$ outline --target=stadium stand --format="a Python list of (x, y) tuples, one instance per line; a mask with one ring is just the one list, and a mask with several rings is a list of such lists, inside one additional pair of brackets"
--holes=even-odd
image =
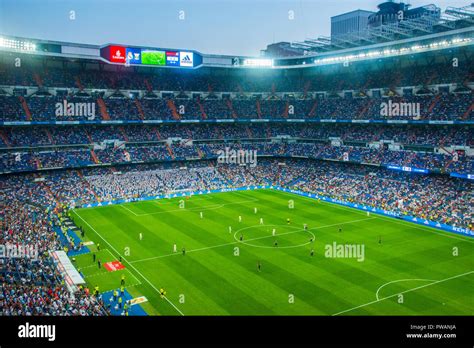
[[(396, 73), (390, 73), (390, 61), (375, 68), (366, 62), (344, 70), (323, 66), (315, 67), (308, 73), (273, 72), (265, 74), (227, 73), (211, 68), (183, 73), (172, 69), (160, 73), (117, 69), (94, 69), (40, 64), (39, 58), (29, 57), (37, 68), (12, 69), (0, 61), (0, 180), (1, 244), (27, 242), (38, 246), (38, 260), (0, 260), (0, 315), (109, 315), (107, 305), (87, 288), (69, 291), (49, 255), (50, 250), (78, 250), (82, 247), (71, 238), (60, 234), (69, 208), (90, 203), (153, 196), (179, 190), (210, 190), (262, 185), (278, 185), (348, 202), (361, 204), (472, 230), (474, 131), (473, 64), (461, 64), (456, 70), (440, 61), (414, 65), (412, 59), (398, 65)], [(259, 161), (256, 167), (218, 164), (219, 152), (226, 148), (257, 152)], [(383, 105), (400, 103), (419, 106), (419, 113), (386, 115), (380, 111)], [(58, 108), (70, 104), (84, 104), (92, 108), (80, 113), (58, 112)]]

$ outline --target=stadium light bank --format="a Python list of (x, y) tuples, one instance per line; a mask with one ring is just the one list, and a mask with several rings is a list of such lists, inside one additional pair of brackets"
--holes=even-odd
[(274, 61), (273, 63), (273, 59), (265, 59), (253, 58), (243, 59), (243, 66), (248, 67), (254, 67), (258, 68), (267, 67), (273, 67)]
[(450, 40), (444, 40), (427, 44), (414, 45), (409, 47), (404, 47), (397, 49), (389, 49), (377, 50), (355, 54), (316, 59), (313, 61), (314, 65), (322, 65), (343, 62), (356, 61), (381, 57), (387, 57), (403, 55), (414, 53), (418, 53), (445, 48), (459, 46), (468, 44), (472, 42), (472, 38), (458, 38)]
[(23, 40), (9, 39), (1, 37), (0, 38), (0, 47), (22, 51), (36, 51), (36, 44), (33, 43), (28, 41)]

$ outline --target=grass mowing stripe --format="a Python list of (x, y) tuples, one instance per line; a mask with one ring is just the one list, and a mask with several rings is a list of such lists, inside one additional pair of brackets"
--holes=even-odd
[[(244, 244), (238, 240), (233, 242), (225, 243), (208, 247), (204, 247), (196, 249), (186, 250), (186, 254), (187, 253), (212, 249), (236, 244)], [(317, 230), (325, 228), (349, 224), (373, 219), (375, 218), (365, 218), (367, 219), (362, 219), (344, 222), (341, 223), (322, 226), (312, 228), (307, 230)], [(136, 260), (129, 263), (135, 263), (142, 262), (155, 259), (177, 255), (180, 253), (171, 253), (169, 254), (161, 255), (144, 259)], [(275, 238), (271, 235), (267, 236), (264, 236), (251, 239), (245, 239), (246, 242), (271, 238)], [(304, 231), (304, 228), (299, 230), (283, 233), (278, 234), (283, 235), (292, 234)], [(255, 225), (249, 227), (266, 226), (278, 226), (276, 225)]]
[[(417, 224), (407, 221), (398, 221), (394, 218), (389, 217), (385, 216), (375, 213), (373, 213), (377, 218), (381, 218), (386, 220), (392, 223), (402, 224), (409, 227), (426, 231), (445, 237), (450, 238), (456, 239), (471, 243), (474, 243), (474, 240), (466, 239), (470, 237), (463, 238), (462, 236), (455, 236), (451, 234), (453, 233), (447, 232), (443, 232), (434, 228), (430, 227), (422, 226), (418, 226)], [(355, 213), (364, 214), (363, 212), (355, 208), (352, 208), (340, 205), (336, 203), (333, 203), (322, 200), (318, 202), (328, 205), (330, 205), (335, 208), (351, 211)], [(297, 196), (314, 201), (318, 201), (314, 198), (307, 197), (305, 196), (301, 196), (294, 193), (282, 192), (288, 195)]]
[(173, 212), (179, 212), (200, 211), (206, 211), (210, 210), (219, 209), (226, 206), (233, 205), (237, 205), (247, 203), (251, 203), (254, 201), (246, 200), (248, 201), (235, 202), (223, 204), (211, 204), (206, 206), (193, 208), (183, 209), (179, 209), (164, 211), (154, 212), (150, 213), (136, 214), (136, 216), (144, 216), (160, 214), (168, 213)]
[[(82, 218), (76, 210), (72, 211), (85, 223), (108, 245), (120, 256), (122, 255), (106, 240), (85, 220)], [(158, 289), (131, 264), (122, 256), (123, 261), (124, 261), (129, 264), (129, 266), (133, 269), (158, 293), (160, 293)], [(183, 312), (178, 308), (165, 296), (162, 297), (174, 308), (183, 316), (184, 316)]]
[(461, 277), (474, 273), (474, 270), (464, 273), (460, 274), (444, 279), (436, 281), (433, 282), (425, 285), (420, 286), (404, 291), (385, 297), (381, 299), (377, 299), (373, 301), (364, 304), (333, 314), (333, 316), (335, 316), (360, 308), (391, 298), (392, 298), (401, 294), (403, 294), (407, 293), (431, 286), (437, 284)]
[[(180, 294), (186, 294), (186, 302), (179, 302), (180, 310), (189, 315), (247, 315), (264, 314), (291, 315), (312, 314), (329, 315), (373, 300), (378, 288), (388, 283), (379, 293), (379, 298), (423, 284), (397, 281), (403, 279), (442, 279), (474, 269), (472, 261), (473, 243), (457, 243), (459, 238), (439, 238), (437, 233), (415, 233), (428, 228), (408, 223), (391, 223), (394, 219), (383, 219), (373, 214), (366, 220), (366, 212), (332, 204), (297, 195), (271, 190), (257, 190), (219, 193), (214, 194), (211, 207), (221, 206), (206, 212), (201, 220), (198, 212), (211, 203), (202, 197), (193, 197), (186, 201), (186, 212), (175, 212), (181, 196), (167, 201), (163, 208), (154, 201), (128, 203), (126, 207), (136, 213), (156, 212), (160, 207), (162, 214), (137, 216), (120, 207), (79, 210), (81, 218), (100, 230), (101, 237), (112, 243), (117, 250), (130, 246), (133, 253), (126, 258), (153, 284), (162, 284), (172, 300)], [(413, 293), (402, 306), (390, 300), (355, 310), (350, 314), (455, 315), (469, 314), (474, 308), (464, 290), (473, 278), (469, 276)], [(365, 261), (359, 264), (355, 259), (327, 258), (324, 247), (334, 242), (344, 245), (365, 244)], [(164, 300), (164, 306), (155, 290), (144, 281), (133, 289), (135, 295), (149, 298), (149, 313), (173, 315), (176, 310)], [(316, 237), (314, 244), (315, 255), (310, 257), (311, 245), (286, 249), (282, 247), (303, 244), (310, 238), (299, 231), (305, 222)], [(119, 282), (117, 275), (101, 280), (99, 276), (93, 278), (102, 287), (107, 288)], [(173, 244), (186, 247), (188, 257), (171, 257)], [(243, 245), (234, 239), (234, 234), (244, 227), (244, 239), (254, 245)], [(278, 247), (273, 247), (272, 227), (266, 225), (277, 225)], [(87, 266), (93, 260), (88, 257), (76, 259), (80, 265)], [(346, 221), (365, 220), (346, 225), (340, 233), (337, 228)], [(288, 293), (295, 293), (296, 303), (288, 305)], [(289, 210), (288, 199), (295, 200), (295, 209)], [(257, 271), (257, 259), (263, 263), (262, 273)], [(99, 236), (91, 231), (91, 238), (102, 243)], [(234, 256), (235, 246), (240, 249), (240, 257)], [(266, 226), (257, 225), (261, 216)], [(84, 272), (92, 274), (95, 270), (91, 267)], [(453, 257), (454, 246), (460, 254)], [(291, 218), (291, 224), (286, 225), (286, 217)], [(253, 207), (258, 207), (258, 214), (254, 214)], [(139, 232), (143, 234), (143, 241), (139, 240)], [(242, 215), (242, 222), (238, 222), (238, 215)], [(320, 228), (330, 224), (336, 227)], [(380, 235), (384, 243), (379, 244)], [(232, 233), (227, 229), (232, 225)]]

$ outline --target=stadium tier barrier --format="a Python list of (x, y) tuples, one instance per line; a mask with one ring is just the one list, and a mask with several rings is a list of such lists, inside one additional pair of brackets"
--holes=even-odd
[(365, 124), (410, 124), (421, 125), (425, 124), (436, 125), (442, 125), (463, 124), (467, 125), (474, 124), (474, 120), (453, 121), (445, 120), (382, 120), (372, 119), (368, 120), (340, 119), (318, 119), (320, 118), (309, 119), (264, 118), (260, 119), (193, 119), (171, 120), (111, 120), (101, 121), (97, 120), (89, 121), (0, 121), (0, 126), (23, 126), (46, 125), (91, 125), (98, 124), (107, 125), (142, 124), (146, 125), (161, 124), (187, 124), (200, 123), (204, 124), (209, 123), (241, 123), (245, 124), (252, 123), (342, 123)]
[(112, 205), (133, 202), (183, 197), (216, 193), (239, 191), (244, 191), (264, 189), (272, 189), (322, 201), (360, 210), (402, 220), (408, 222), (417, 224), (469, 237), (474, 238), (474, 232), (466, 228), (462, 228), (411, 216), (402, 214), (395, 212), (374, 207), (349, 202), (315, 194), (273, 185), (258, 185), (256, 186), (250, 186), (234, 188), (229, 188), (188, 192), (141, 197), (132, 199), (126, 199), (112, 200), (104, 202), (93, 202), (82, 205), (82, 208), (88, 208)]

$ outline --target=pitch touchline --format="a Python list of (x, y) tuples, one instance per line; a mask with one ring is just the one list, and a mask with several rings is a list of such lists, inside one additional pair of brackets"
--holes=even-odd
[[(313, 230), (342, 225), (364, 221), (368, 220), (375, 219), (375, 216), (370, 218), (360, 219), (351, 221), (334, 224), (321, 226), (307, 229), (309, 230)], [(200, 248), (196, 249), (187, 250), (186, 253), (212, 249), (224, 246), (232, 245), (241, 243), (239, 240), (234, 242), (226, 243), (213, 246)], [(168, 254), (147, 258), (128, 262), (130, 263), (135, 263), (147, 261), (176, 255), (180, 255), (180, 253), (172, 253)], [(247, 242), (257, 240), (268, 238), (274, 238), (274, 236), (262, 236), (264, 237), (259, 237), (251, 239), (246, 240)], [(299, 229), (299, 230), (287, 232), (278, 235), (284, 235), (291, 234), (303, 231), (306, 231), (303, 229)], [(279, 226), (277, 225), (256, 225), (247, 227), (247, 229), (255, 227), (263, 226)]]
[(458, 278), (474, 273), (474, 270), (468, 272), (437, 281), (410, 289), (385, 297), (384, 298), (375, 300), (358, 306), (333, 314), (332, 316), (335, 316), (360, 308), (376, 303), (383, 301), (387, 299), (392, 298), (401, 294), (409, 293), (410, 292), (437, 284), (448, 281), (453, 279)]
[[(119, 255), (122, 257), (123, 261), (124, 261), (129, 264), (131, 268), (135, 270), (155, 291), (161, 295), (159, 290), (140, 272), (131, 264), (126, 260), (124, 256), (123, 256), (100, 234), (85, 220), (81, 217), (77, 211), (73, 210), (74, 213), (86, 224), (113, 250)], [(166, 296), (162, 296), (180, 315), (184, 316), (184, 313), (171, 302)]]

